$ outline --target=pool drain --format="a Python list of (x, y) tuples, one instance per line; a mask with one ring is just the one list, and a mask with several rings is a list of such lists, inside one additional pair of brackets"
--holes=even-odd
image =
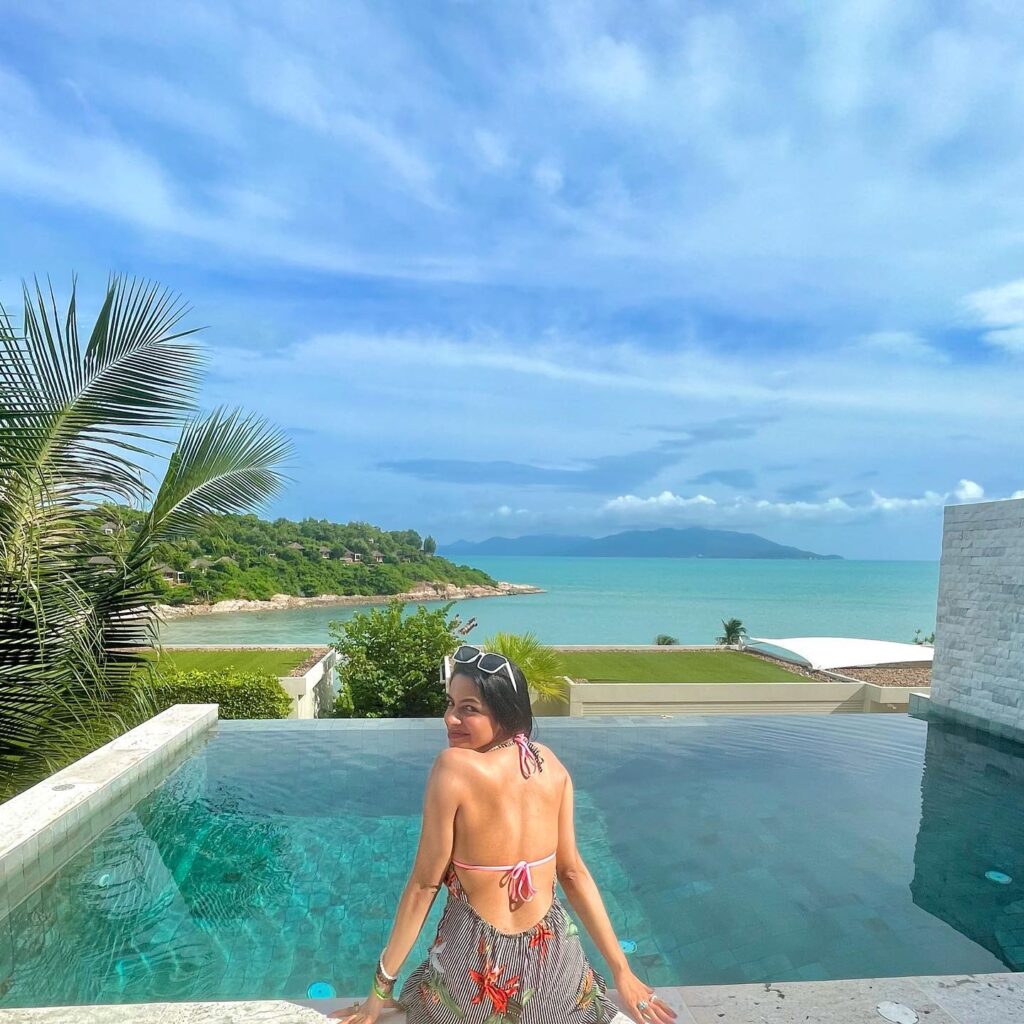
[(1005, 873), (997, 870), (990, 870), (985, 872), (985, 878), (997, 884), (1006, 885), (1012, 883), (1012, 877)]
[(637, 944), (634, 940), (628, 939), (623, 939), (618, 943), (624, 953), (631, 954), (637, 951)]
[(917, 1013), (907, 1005), (889, 1001), (878, 1004), (876, 1008), (879, 1015), (893, 1024), (918, 1024), (919, 1018)]
[(334, 988), (330, 983), (322, 981), (317, 981), (310, 984), (307, 990), (307, 997), (311, 999), (330, 999), (336, 997), (336, 992)]

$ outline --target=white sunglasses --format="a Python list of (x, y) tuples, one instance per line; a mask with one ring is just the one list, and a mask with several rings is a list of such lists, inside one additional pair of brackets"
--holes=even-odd
[(475, 665), (482, 672), (489, 675), (504, 671), (516, 693), (518, 688), (510, 660), (504, 655), (488, 652), (481, 648), (469, 645), (463, 645), (456, 650), (452, 656), (445, 656), (442, 665), (442, 683), (447, 686), (452, 676), (453, 665)]

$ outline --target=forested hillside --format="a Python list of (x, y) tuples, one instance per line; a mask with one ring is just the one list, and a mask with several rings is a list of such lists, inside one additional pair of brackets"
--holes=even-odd
[[(461, 585), (489, 585), (495, 582), (486, 573), (434, 555), (434, 542), (412, 530), (387, 532), (365, 522), (343, 524), (314, 519), (266, 521), (252, 515), (215, 517), (188, 540), (159, 546), (153, 569), (162, 581), (164, 602), (172, 605), (238, 598), (264, 600), (278, 593), (308, 597), (324, 594), (361, 595), (398, 594), (433, 581)], [(110, 520), (104, 531), (116, 560), (118, 545), (126, 544), (141, 514), (125, 508), (110, 509)]]

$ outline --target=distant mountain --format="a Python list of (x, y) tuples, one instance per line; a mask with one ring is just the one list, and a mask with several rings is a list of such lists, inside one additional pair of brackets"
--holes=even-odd
[(679, 529), (667, 528), (646, 531), (634, 530), (599, 538), (573, 536), (537, 535), (514, 538), (493, 537), (480, 542), (457, 541), (439, 549), (444, 556), (494, 555), (612, 557), (809, 559), (840, 559), (839, 555), (823, 555), (789, 546), (781, 545), (755, 534), (695, 527)]

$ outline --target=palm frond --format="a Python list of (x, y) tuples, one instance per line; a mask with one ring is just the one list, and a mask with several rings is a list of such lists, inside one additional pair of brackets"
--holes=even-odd
[(293, 448), (287, 436), (260, 417), (233, 410), (218, 409), (205, 418), (190, 421), (184, 428), (140, 538), (151, 544), (188, 535), (198, 518), (217, 513), (246, 513), (262, 506), (278, 493), (285, 480), (279, 468), (293, 457)]
[(484, 640), (484, 648), (505, 655), (522, 669), (532, 690), (539, 696), (560, 701), (568, 701), (561, 656), (555, 649), (540, 642), (533, 632), (519, 634), (500, 632)]
[[(146, 717), (153, 710), (146, 685), (147, 652), (157, 643), (152, 565), (155, 544), (184, 534), (204, 514), (254, 511), (278, 490), (283, 480), (279, 467), (292, 451), (286, 437), (259, 418), (221, 410), (205, 418), (189, 420), (203, 359), (179, 323), (186, 310), (178, 297), (150, 283), (111, 278), (84, 350), (80, 342), (76, 286), (61, 317), (53, 290), (26, 286), (23, 330), (0, 307), (0, 800), (16, 786), (30, 783)], [(160, 433), (171, 427), (182, 431), (149, 514), (124, 551), (114, 548), (101, 531), (100, 506), (119, 499), (141, 504), (150, 496), (138, 461), (168, 442)]]

